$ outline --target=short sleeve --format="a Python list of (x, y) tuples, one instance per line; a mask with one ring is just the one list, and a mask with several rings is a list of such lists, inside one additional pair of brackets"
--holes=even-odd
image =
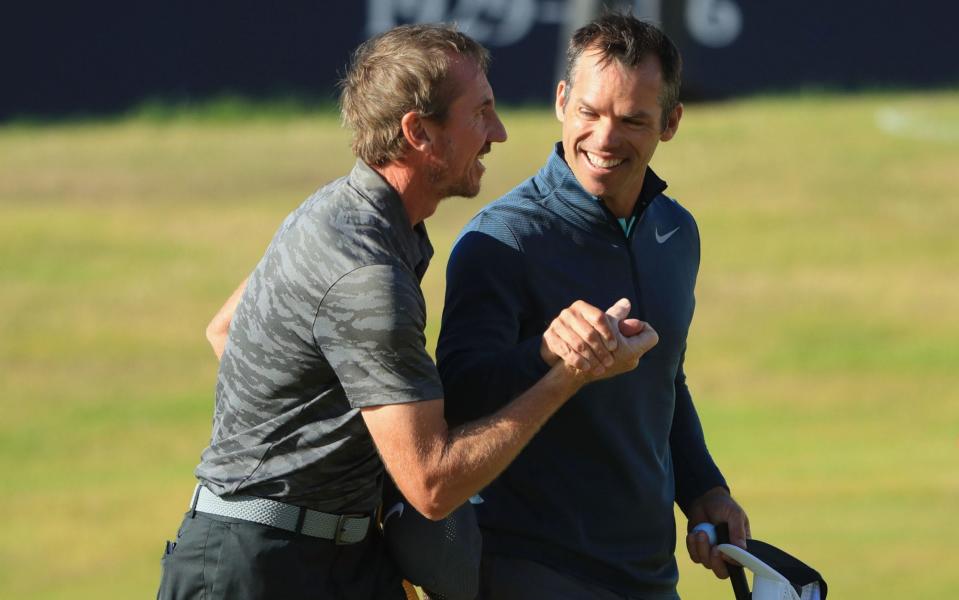
[(356, 408), (436, 399), (444, 396), (435, 363), (426, 351), (425, 329), (426, 315), (423, 295), (413, 273), (393, 265), (369, 265), (352, 271), (335, 283), (321, 301), (313, 326), (314, 340), (336, 374), (352, 407)]

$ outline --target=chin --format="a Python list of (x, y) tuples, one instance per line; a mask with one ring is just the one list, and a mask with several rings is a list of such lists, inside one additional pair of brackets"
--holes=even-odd
[(608, 191), (607, 187), (602, 185), (595, 182), (588, 182), (586, 185), (580, 182), (584, 190), (588, 193), (593, 196), (601, 197), (605, 195)]
[(474, 198), (480, 193), (480, 185), (478, 183), (474, 185), (462, 185), (451, 188), (446, 195), (447, 197), (452, 196), (467, 198)]
[(479, 194), (481, 187), (481, 183), (479, 179), (475, 181), (464, 181), (460, 187), (457, 195), (467, 198), (473, 198)]

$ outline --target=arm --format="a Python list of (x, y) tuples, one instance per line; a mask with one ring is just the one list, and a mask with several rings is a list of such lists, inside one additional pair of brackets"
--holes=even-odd
[(675, 405), (669, 439), (676, 485), (676, 502), (687, 515), (691, 503), (712, 488), (719, 487), (728, 488), (725, 479), (712, 458), (707, 448), (702, 427), (687, 385), (684, 370), (684, 351), (675, 379)]
[[(443, 401), (435, 400), (444, 394), (436, 368), (425, 349), (425, 303), (417, 281), (408, 271), (392, 265), (370, 265), (347, 273), (326, 293), (318, 307), (313, 327), (314, 342), (336, 374), (352, 407), (360, 409), (372, 438), (397, 487), (416, 509), (429, 518), (440, 518), (467, 500), (505, 468), (543, 423), (582, 385), (601, 376), (558, 363), (534, 388), (498, 412), (450, 431), (445, 419)], [(617, 342), (613, 364), (604, 370), (606, 377), (635, 368), (640, 356), (659, 340), (654, 330), (637, 320), (625, 318), (629, 311), (629, 301), (621, 301), (612, 307), (606, 325), (613, 328)]]
[(490, 416), (467, 423), (451, 430), (444, 419), (444, 402), (440, 400), (365, 408), (362, 413), (375, 444), (400, 491), (421, 514), (432, 519), (442, 518), (488, 484), (507, 467), (551, 415), (586, 383), (604, 377), (611, 377), (635, 368), (641, 356), (658, 342), (658, 336), (650, 326), (632, 319), (619, 322), (629, 312), (629, 303), (621, 301), (609, 310), (617, 344), (611, 355), (612, 362), (602, 370), (582, 371), (560, 361), (528, 390)]
[(523, 331), (522, 327), (530, 302), (526, 292), (527, 286), (523, 265), (523, 255), (510, 240), (496, 238), (489, 234), (475, 230), (466, 232), (454, 246), (448, 263), (446, 293), (442, 327), (437, 347), (437, 363), (447, 398), (452, 400), (447, 406), (447, 417), (452, 422), (462, 422), (492, 413), (532, 385), (551, 368), (541, 355), (542, 331)]
[[(705, 522), (716, 524), (722, 522), (728, 523), (731, 542), (745, 548), (745, 540), (751, 536), (748, 517), (743, 509), (731, 496), (726, 482), (707, 449), (702, 428), (688, 389), (681, 359), (676, 378), (676, 404), (670, 438), (676, 484), (677, 502), (688, 518), (687, 530), (691, 531), (697, 524)], [(686, 540), (687, 549), (692, 561), (712, 570), (720, 578), (728, 578), (726, 562), (716, 548), (710, 545), (706, 533), (688, 533)]]
[(441, 519), (494, 479), (516, 456), (545, 422), (586, 381), (562, 364), (551, 370), (530, 390), (489, 417), (466, 423), (450, 431), (444, 418), (444, 401), (440, 399), (428, 401), (363, 409), (363, 417), (385, 464), (401, 492), (420, 513), (431, 519)]
[(221, 358), (227, 339), (230, 324), (237, 306), (245, 290), (249, 278), (245, 278), (227, 300), (224, 305), (220, 308), (206, 328), (206, 338), (212, 347), (217, 359)]

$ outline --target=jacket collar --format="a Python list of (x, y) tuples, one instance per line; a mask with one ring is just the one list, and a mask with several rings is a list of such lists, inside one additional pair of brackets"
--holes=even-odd
[(401, 199), (395, 189), (390, 186), (383, 177), (362, 160), (357, 160), (349, 176), (349, 185), (363, 197), (383, 219), (388, 227), (390, 236), (396, 243), (401, 254), (400, 258), (422, 279), (433, 253), (424, 222), (412, 227)]
[[(553, 193), (548, 195), (550, 208), (566, 219), (590, 230), (603, 231), (607, 230), (619, 237), (622, 233), (622, 229), (612, 214), (598, 198), (590, 194), (581, 186), (565, 160), (562, 143), (557, 142), (547, 162), (536, 177), (542, 185)], [(647, 167), (642, 188), (635, 206), (632, 216), (639, 220), (650, 203), (667, 188), (666, 182), (659, 178), (651, 168)]]

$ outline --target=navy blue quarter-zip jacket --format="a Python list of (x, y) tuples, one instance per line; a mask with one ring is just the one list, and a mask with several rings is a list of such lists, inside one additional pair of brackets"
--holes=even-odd
[(603, 204), (580, 186), (564, 160), (559, 143), (543, 168), (534, 176), (482, 210), (466, 227), (454, 247), (448, 266), (446, 301), (437, 357), (445, 392), (447, 417), (452, 425), (491, 413), (530, 387), (549, 369), (539, 354), (542, 333), (560, 311), (579, 299), (605, 309), (624, 296), (632, 302), (631, 316), (650, 322), (661, 338), (633, 371), (585, 386), (547, 422), (511, 466), (481, 494), (485, 502), (477, 506), (486, 552), (530, 559), (633, 597), (673, 597), (676, 582), (674, 500), (683, 508), (710, 488), (727, 485), (708, 452), (686, 382), (682, 363), (694, 307), (694, 291), (700, 256), (698, 229), (690, 213), (662, 193), (667, 185), (648, 169), (629, 234)]

